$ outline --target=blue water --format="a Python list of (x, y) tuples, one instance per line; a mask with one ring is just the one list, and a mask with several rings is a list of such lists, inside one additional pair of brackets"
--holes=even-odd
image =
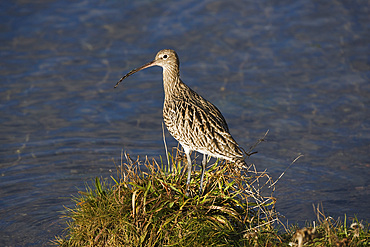
[[(159, 49), (174, 48), (180, 56), (182, 79), (195, 90), (216, 105), (224, 115), (236, 140), (247, 149), (269, 129), (266, 141), (257, 147), (258, 153), (247, 160), (261, 170), (265, 169), (276, 179), (299, 154), (304, 155), (288, 170), (276, 186), (277, 209), (290, 223), (315, 220), (312, 204), (323, 203), (325, 213), (335, 218), (356, 215), (359, 219), (370, 220), (370, 186), (370, 82), (369, 47), (370, 41), (370, 6), (368, 1), (308, 1), (210, 1), (26, 1), (2, 1), (0, 20), (0, 175), (0, 246), (45, 246), (66, 227), (62, 214), (63, 206), (72, 206), (71, 197), (98, 176), (110, 180), (123, 149), (133, 156), (158, 158), (165, 155), (162, 138), (162, 116), (163, 92), (161, 68), (153, 68), (137, 73), (114, 90), (113, 87), (118, 79), (130, 70), (152, 60)], [(167, 144), (170, 148), (178, 145), (167, 133)]]

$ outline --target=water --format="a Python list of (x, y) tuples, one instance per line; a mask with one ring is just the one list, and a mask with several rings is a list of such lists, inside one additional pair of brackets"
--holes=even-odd
[[(277, 208), (291, 222), (315, 219), (311, 204), (323, 203), (326, 214), (335, 217), (352, 216), (356, 214), (359, 219), (369, 220), (370, 162), (370, 115), (369, 52), (370, 34), (369, 5), (367, 1), (202, 1), (79, 1), (40, 1), (32, 2), (19, 0), (0, 4), (3, 13), (0, 18), (1, 41), (0, 78), (0, 175), (0, 246), (44, 246), (55, 236), (63, 233), (64, 219), (60, 219), (64, 206), (72, 206), (71, 197), (97, 176), (107, 178), (115, 173), (114, 161), (119, 160), (122, 149), (134, 156), (139, 155), (157, 158), (164, 153), (161, 130), (163, 93), (160, 68), (152, 68), (135, 74), (117, 88), (112, 89), (117, 80), (129, 70), (153, 59), (157, 51), (164, 48), (173, 48), (179, 53), (181, 64), (181, 76), (186, 83), (218, 107), (227, 119), (232, 134), (243, 147), (248, 148), (268, 130), (267, 140), (256, 149), (260, 152), (249, 159), (261, 170), (267, 169), (276, 179), (299, 154), (305, 154), (285, 174), (276, 186)], [(167, 146), (172, 147), (178, 144), (167, 134)]]

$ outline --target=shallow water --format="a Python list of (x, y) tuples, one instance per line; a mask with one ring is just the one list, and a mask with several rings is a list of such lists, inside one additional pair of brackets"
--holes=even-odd
[[(225, 116), (232, 134), (243, 147), (248, 148), (269, 129), (266, 141), (256, 148), (258, 153), (247, 160), (261, 170), (267, 169), (275, 180), (300, 153), (304, 155), (288, 170), (276, 186), (277, 210), (291, 222), (315, 219), (311, 204), (323, 203), (326, 214), (335, 217), (352, 216), (356, 214), (359, 219), (369, 220), (370, 188), (370, 120), (369, 48), (370, 38), (369, 5), (367, 1), (233, 1), (184, 1), (180, 3), (169, 1), (40, 1), (32, 2), (19, 0), (0, 4), (5, 14), (1, 15), (0, 106), (0, 187), (0, 246), (42, 246), (55, 236), (63, 233), (64, 220), (60, 218), (63, 205), (72, 206), (71, 195), (75, 195), (97, 176), (108, 178), (116, 172), (113, 160), (119, 161), (122, 149), (134, 156), (164, 157), (161, 125), (163, 96), (161, 68), (152, 68), (138, 73), (113, 90), (113, 86), (119, 78), (133, 68), (153, 59), (157, 51), (164, 48), (174, 48), (180, 56), (182, 79), (195, 90), (216, 105)], [(167, 146), (172, 147), (178, 144), (167, 132)]]

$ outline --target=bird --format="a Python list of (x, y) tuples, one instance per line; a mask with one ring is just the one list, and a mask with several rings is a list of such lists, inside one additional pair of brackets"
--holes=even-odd
[(187, 178), (186, 195), (189, 197), (192, 166), (190, 152), (195, 151), (203, 154), (201, 177), (200, 181), (199, 194), (203, 194), (203, 185), (204, 175), (207, 163), (207, 155), (212, 157), (226, 160), (234, 163), (240, 168), (245, 168), (247, 164), (244, 160), (243, 150), (230, 134), (228, 124), (218, 108), (193, 90), (180, 79), (180, 64), (178, 55), (173, 49), (163, 49), (158, 52), (153, 60), (137, 68), (132, 70), (120, 79), (113, 88), (115, 88), (125, 79), (134, 73), (153, 66), (160, 66), (163, 70), (163, 79), (164, 95), (163, 114), (164, 122), (169, 132), (182, 146), (187, 159)]

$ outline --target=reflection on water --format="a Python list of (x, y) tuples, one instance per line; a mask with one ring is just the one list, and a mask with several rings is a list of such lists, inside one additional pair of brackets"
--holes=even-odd
[[(45, 245), (66, 226), (60, 217), (64, 205), (71, 206), (70, 197), (98, 175), (107, 178), (115, 173), (114, 159), (118, 161), (122, 148), (133, 156), (139, 155), (153, 157), (164, 156), (161, 125), (163, 94), (160, 68), (152, 68), (137, 74), (116, 90), (112, 88), (120, 77), (131, 69), (153, 59), (157, 51), (164, 48), (176, 49), (180, 57), (182, 78), (188, 85), (219, 107), (227, 120), (232, 134), (247, 149), (269, 129), (268, 139), (257, 148), (258, 153), (249, 159), (261, 170), (266, 169), (276, 178), (301, 152), (305, 156), (289, 169), (276, 187), (277, 209), (291, 221), (314, 220), (312, 205), (322, 202), (326, 213), (336, 217), (356, 214), (361, 219), (369, 219), (369, 164), (370, 132), (369, 111), (370, 95), (368, 49), (370, 38), (368, 24), (369, 6), (361, 1), (328, 1), (322, 2), (305, 0), (276, 2), (266, 1), (197, 1), (167, 2), (159, 1), (111, 2), (89, 1), (80, 2), (50, 1), (31, 2), (20, 0), (1, 4), (5, 14), (1, 18), (0, 158), (1, 184), (0, 209), (0, 246)], [(168, 147), (178, 146), (176, 141), (167, 134)]]

